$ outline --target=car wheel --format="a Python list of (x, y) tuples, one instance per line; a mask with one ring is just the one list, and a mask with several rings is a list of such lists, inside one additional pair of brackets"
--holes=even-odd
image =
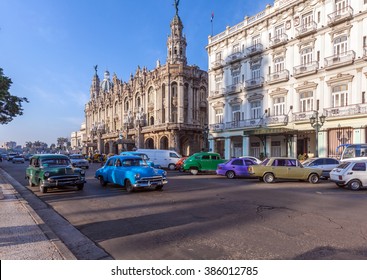
[(84, 186), (84, 184), (78, 184), (77, 187), (78, 190), (83, 190)]
[(42, 193), (46, 193), (47, 191), (47, 187), (45, 187), (40, 184), (40, 192)]
[(107, 183), (104, 179), (103, 176), (99, 176), (99, 181), (101, 186), (103, 186), (103, 187), (107, 185)]
[(310, 174), (310, 177), (309, 175), (308, 181), (313, 184), (315, 184), (319, 182), (319, 176), (316, 174)]
[(31, 177), (28, 177), (28, 185), (31, 187), (35, 186), (34, 185), (32, 181)]
[(190, 171), (192, 175), (197, 175), (199, 171), (197, 170), (199, 169), (191, 168)]
[(175, 170), (176, 168), (175, 164), (169, 164), (168, 167), (169, 170)]
[(353, 190), (359, 190), (362, 186), (361, 182), (358, 180), (351, 180), (348, 184), (349, 188)]
[(274, 175), (271, 173), (266, 173), (263, 177), (263, 181), (267, 183), (273, 183), (275, 179)]
[(235, 178), (235, 173), (232, 171), (227, 171), (226, 176), (228, 179), (232, 179)]
[(163, 185), (159, 185), (161, 186), (157, 186), (156, 185), (155, 190), (160, 191), (162, 191)]
[(130, 181), (130, 180), (127, 179), (125, 182), (125, 187), (127, 192), (129, 193), (133, 192), (134, 189)]

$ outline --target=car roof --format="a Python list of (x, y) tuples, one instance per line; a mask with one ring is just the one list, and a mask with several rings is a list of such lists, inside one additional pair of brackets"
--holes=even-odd
[(63, 158), (69, 159), (68, 156), (61, 154), (36, 154), (31, 157), (33, 158), (39, 158), (43, 159), (50, 158), (60, 158), (65, 159)]
[(117, 158), (122, 160), (129, 159), (136, 159), (141, 160), (141, 157), (133, 155), (114, 155), (116, 156), (112, 156), (108, 159), (111, 160), (109, 159), (113, 159)]

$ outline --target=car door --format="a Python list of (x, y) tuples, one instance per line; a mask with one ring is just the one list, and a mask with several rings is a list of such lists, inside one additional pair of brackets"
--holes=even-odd
[(286, 160), (284, 159), (275, 159), (272, 164), (271, 168), (271, 172), (273, 173), (276, 178), (287, 178), (288, 173), (288, 169), (286, 165)]
[(110, 158), (106, 163), (103, 170), (104, 174), (104, 179), (111, 183), (115, 183), (113, 177), (113, 172), (115, 168), (115, 158)]
[(234, 171), (237, 176), (243, 176), (245, 168), (244, 161), (243, 159), (234, 159), (228, 167), (229, 167), (229, 169)]
[(210, 164), (211, 162), (210, 155), (202, 155), (201, 158), (201, 160), (199, 161), (201, 165), (201, 170), (210, 170)]
[(351, 179), (357, 179), (361, 181), (363, 186), (367, 186), (366, 162), (356, 162), (353, 166), (351, 170), (352, 171), (347, 173), (351, 175), (349, 175)]
[(287, 174), (285, 178), (292, 179), (300, 179), (303, 177), (302, 173), (303, 173), (299, 165), (298, 164), (296, 159), (286, 159), (285, 163), (287, 171)]

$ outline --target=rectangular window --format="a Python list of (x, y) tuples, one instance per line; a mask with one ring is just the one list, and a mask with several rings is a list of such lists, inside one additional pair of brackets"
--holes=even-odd
[(284, 115), (285, 107), (285, 98), (283, 97), (278, 97), (273, 99), (274, 101), (274, 116), (277, 116)]
[(256, 46), (256, 45), (260, 44), (260, 36), (255, 36), (257, 37), (253, 37), (252, 40), (252, 46)]
[(321, 12), (319, 10), (318, 15), (318, 23), (320, 23), (321, 19)]
[(365, 92), (362, 92), (362, 104), (364, 104), (366, 102), (365, 97)]
[(261, 101), (253, 101), (255, 102), (251, 102), (251, 118), (253, 119), (257, 119), (261, 118), (261, 112), (262, 110)]
[(216, 109), (215, 112), (215, 119), (216, 123), (223, 123), (223, 109)]
[(237, 44), (233, 46), (232, 54), (233, 52), (233, 54), (236, 53), (240, 52), (240, 46), (241, 45)]
[(311, 92), (302, 92), (300, 95), (300, 111), (303, 112), (313, 111), (314, 107), (313, 98), (313, 92), (309, 91)]
[(317, 51), (317, 60), (319, 63), (320, 59), (320, 51)]
[(366, 47), (367, 45), (367, 37), (365, 36), (363, 36), (363, 47)]

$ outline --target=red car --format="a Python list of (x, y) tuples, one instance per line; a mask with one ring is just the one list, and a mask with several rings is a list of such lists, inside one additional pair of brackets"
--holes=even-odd
[(188, 157), (184, 156), (180, 158), (175, 165), (175, 169), (180, 171), (181, 172), (183, 171), (182, 166), (184, 162), (187, 158)]

